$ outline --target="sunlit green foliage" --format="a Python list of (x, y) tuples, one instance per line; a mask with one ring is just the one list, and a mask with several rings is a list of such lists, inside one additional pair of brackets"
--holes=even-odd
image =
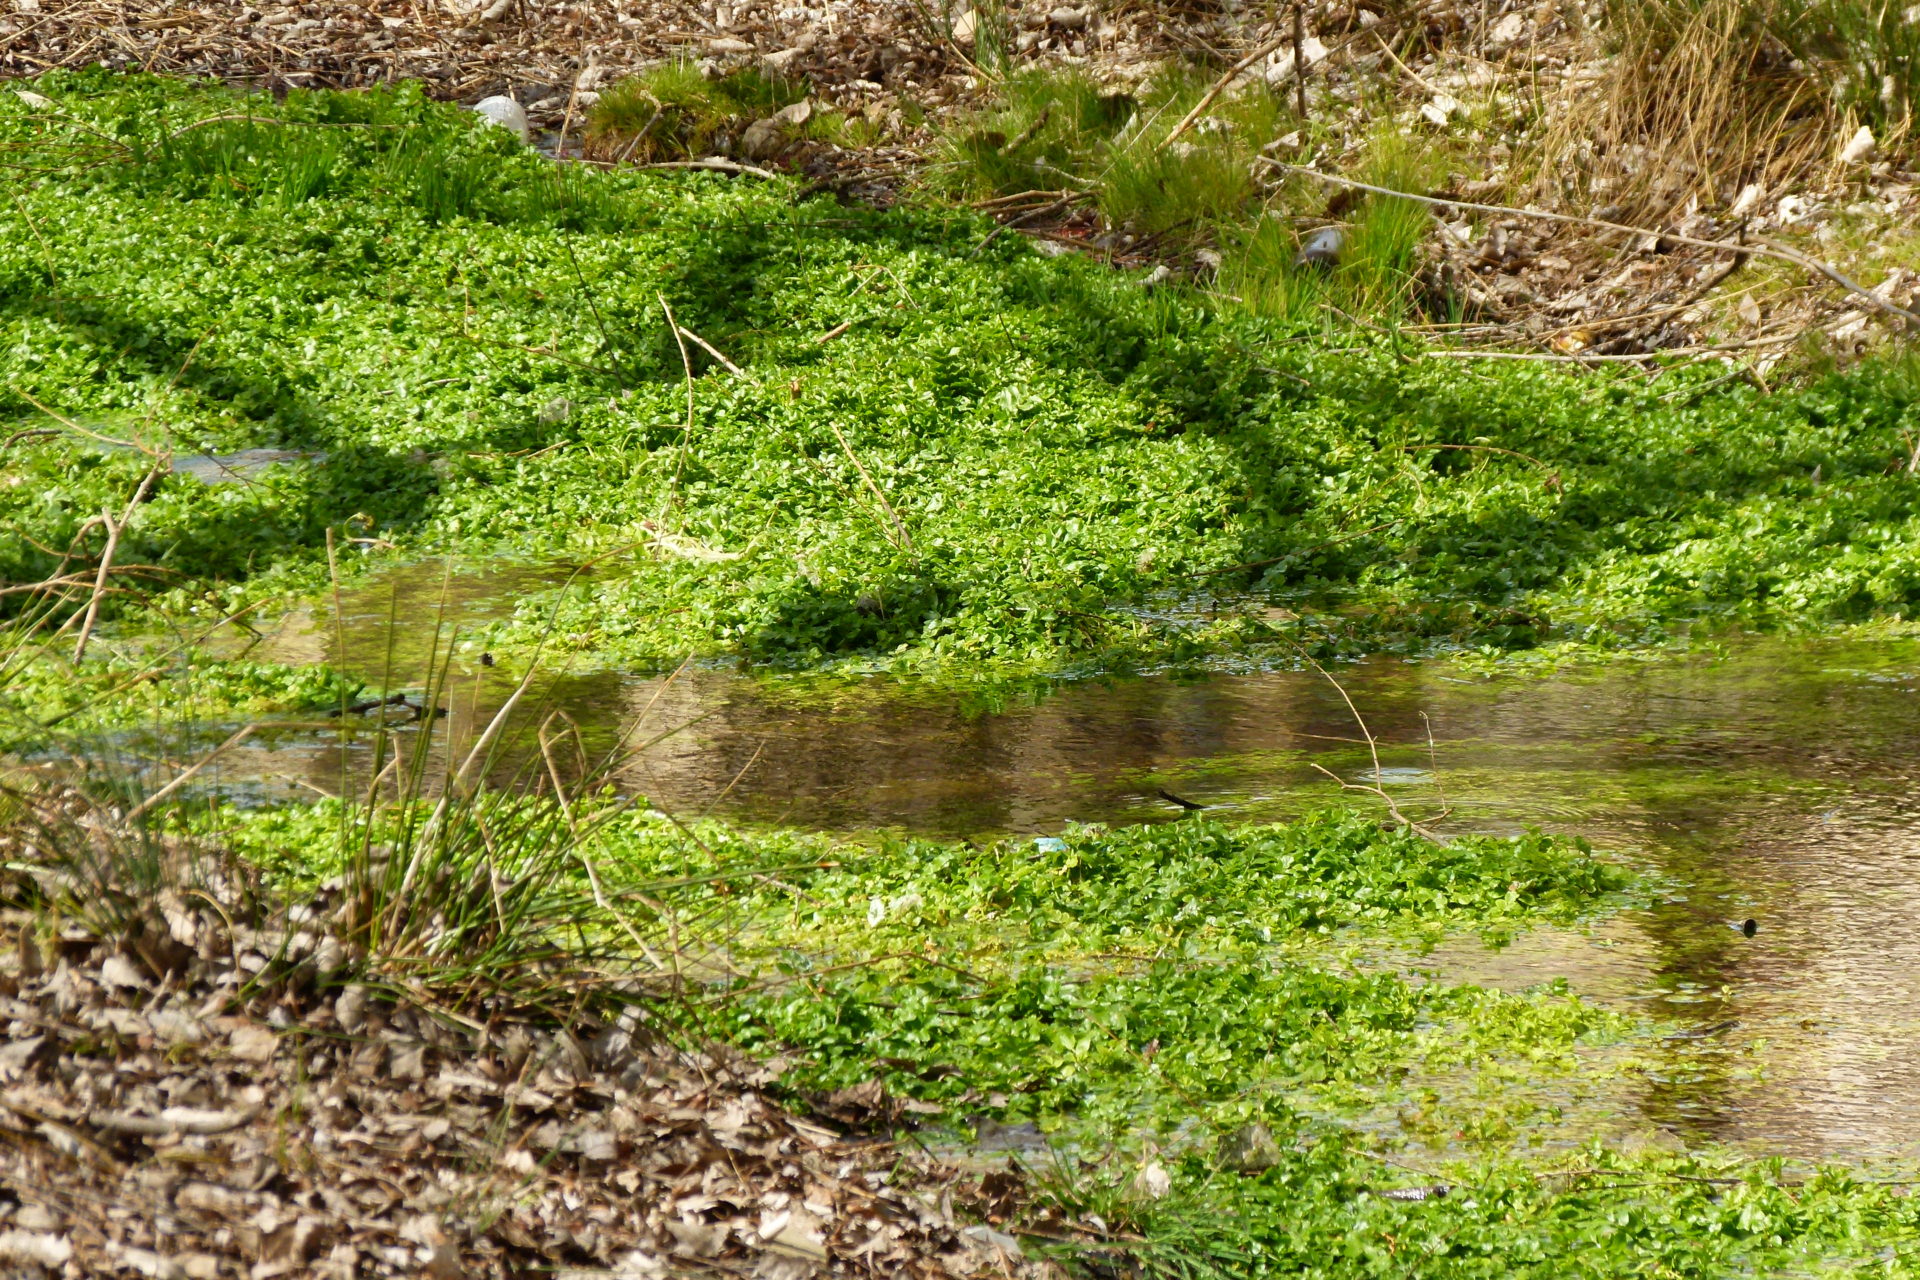
[[(163, 573), (170, 606), (210, 610), (324, 583), (329, 529), (344, 567), (435, 551), (599, 560), (566, 600), (532, 597), (504, 636), (641, 663), (703, 651), (789, 667), (843, 661), (921, 668), (1154, 664), (1240, 648), (1280, 659), (1366, 647), (1658, 638), (1693, 620), (1781, 627), (1907, 616), (1920, 594), (1916, 482), (1904, 469), (1917, 409), (1911, 381), (1864, 369), (1767, 397), (1702, 367), (1661, 378), (1434, 359), (1374, 335), (1266, 318), (1071, 259), (1045, 260), (969, 217), (922, 208), (875, 213), (719, 175), (562, 172), (454, 109), (395, 94), (293, 94), (283, 104), (94, 75), (46, 78), (54, 113), (0, 102), (0, 147), (29, 179), (0, 219), (0, 414), (9, 429), (48, 429), (9, 448), (0, 575), (23, 583), (52, 571), (86, 519), (126, 502), (149, 464), (40, 414), (35, 401), (97, 436), (138, 437), (183, 454), (272, 446), (309, 454), (230, 485), (166, 476), (125, 532), (119, 558)], [(745, 371), (740, 378), (666, 326), (666, 310)]]
[[(1525, 1276), (1726, 1275), (1808, 1263), (1911, 1259), (1920, 1228), (1910, 1197), (1830, 1171), (1811, 1177), (1729, 1155), (1627, 1155), (1596, 1142), (1544, 1156), (1514, 1145), (1551, 1114), (1526, 1086), (1587, 1076), (1637, 1025), (1549, 988), (1512, 996), (1350, 966), (1341, 943), (1591, 913), (1631, 887), (1628, 877), (1572, 844), (1536, 837), (1434, 844), (1350, 814), (1321, 814), (1290, 826), (1229, 829), (1189, 820), (1125, 831), (1073, 830), (1060, 839), (969, 845), (896, 840), (865, 848), (794, 833), (743, 833), (642, 812), (607, 823), (576, 854), (611, 895), (636, 886), (673, 915), (690, 982), (680, 1025), (785, 1058), (795, 1098), (880, 1077), (897, 1092), (945, 1108), (922, 1122), (964, 1135), (974, 1121), (1038, 1120), (1062, 1157), (1029, 1156), (1051, 1198), (1120, 1232), (1117, 1257), (1157, 1275), (1292, 1275)], [(1435, 1110), (1431, 1139), (1403, 1119), (1409, 1072), (1525, 1081)], [(273, 856), (325, 841), (325, 810), (251, 816), (232, 831), (241, 850)], [(1272, 1135), (1268, 1168), (1240, 1169), (1222, 1153), (1249, 1123)], [(1402, 1106), (1404, 1146), (1356, 1121)], [(1170, 1177), (1164, 1196), (1141, 1192), (1137, 1177), (1155, 1163)], [(1429, 1192), (1416, 1202), (1380, 1194), (1407, 1185)]]

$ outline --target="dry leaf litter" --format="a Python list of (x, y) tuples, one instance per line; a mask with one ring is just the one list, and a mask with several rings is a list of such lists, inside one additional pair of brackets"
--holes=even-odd
[[(338, 980), (351, 949), (331, 927), (349, 900), (336, 886), (305, 905), (264, 914), (250, 909), (234, 875), (200, 868), (188, 888), (159, 890), (144, 910), (109, 932), (69, 919), (49, 938), (45, 915), (9, 909), (0, 990), (0, 1275), (272, 1278), (277, 1276), (491, 1278), (533, 1275), (653, 1277), (706, 1274), (797, 1280), (818, 1276), (1004, 1277), (1042, 1280), (1054, 1266), (1022, 1257), (1014, 1238), (955, 1213), (955, 1200), (994, 1221), (1014, 1211), (1018, 1181), (1004, 1170), (964, 1172), (880, 1137), (863, 1137), (793, 1114), (765, 1096), (779, 1066), (743, 1061), (720, 1050), (686, 1053), (649, 1039), (635, 1015), (528, 1022), (505, 996), (476, 997), (459, 1006)], [(26, 840), (9, 836), (0, 852), (14, 870), (5, 900), (42, 903), (76, 887)], [(820, 1114), (867, 1126), (899, 1118), (901, 1107), (875, 1083), (818, 1100)], [(560, 1006), (585, 1003), (561, 986), (542, 995)]]

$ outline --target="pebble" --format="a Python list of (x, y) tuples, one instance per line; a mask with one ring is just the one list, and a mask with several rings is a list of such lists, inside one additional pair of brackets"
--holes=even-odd
[(524, 143), (530, 139), (531, 131), (526, 110), (511, 97), (497, 95), (483, 99), (471, 108), (490, 124), (509, 129)]

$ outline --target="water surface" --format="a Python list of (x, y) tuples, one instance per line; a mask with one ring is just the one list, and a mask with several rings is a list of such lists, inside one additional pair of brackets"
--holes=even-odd
[[(1082, 682), (998, 709), (892, 680), (782, 680), (700, 668), (665, 676), (596, 671), (542, 675), (524, 702), (563, 715), (589, 750), (607, 750), (628, 727), (655, 741), (618, 771), (620, 784), (677, 813), (834, 830), (881, 828), (944, 835), (1055, 832), (1068, 822), (1180, 821), (1177, 797), (1231, 821), (1282, 817), (1342, 797), (1341, 785), (1376, 786), (1443, 832), (1511, 833), (1531, 826), (1583, 837), (1664, 877), (1670, 900), (1584, 930), (1537, 930), (1497, 953), (1462, 941), (1416, 964), (1452, 977), (1516, 988), (1564, 977), (1583, 996), (1642, 1009), (1671, 1025), (1650, 1072), (1624, 1085), (1641, 1121), (1693, 1143), (1720, 1141), (1793, 1156), (1920, 1160), (1920, 829), (1912, 788), (1920, 747), (1920, 648), (1913, 641), (1751, 641), (1726, 650), (1551, 675), (1484, 676), (1445, 662), (1372, 661), (1336, 672), (1378, 746), (1377, 764), (1342, 693), (1316, 672)], [(420, 679), (435, 643), (418, 601), (442, 597), (445, 573), (428, 565), (348, 596), (338, 622), (295, 619), (267, 645), (275, 656), (335, 661), (398, 685)], [(244, 794), (338, 792), (360, 773), (371, 735), (353, 726), (272, 734), (227, 764), (227, 783)], [(441, 698), (455, 744), (475, 736), (524, 673), (461, 652)], [(509, 607), (516, 592), (560, 581), (565, 571), (526, 569), (506, 578), (455, 579), (441, 634)]]

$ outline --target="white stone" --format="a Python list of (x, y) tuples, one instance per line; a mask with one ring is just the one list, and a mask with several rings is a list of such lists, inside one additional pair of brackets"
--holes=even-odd
[(526, 110), (516, 101), (509, 96), (497, 95), (482, 100), (471, 108), (489, 124), (505, 128), (511, 131), (523, 142), (530, 140), (531, 132)]
[(1839, 161), (1843, 164), (1853, 164), (1870, 158), (1876, 148), (1876, 141), (1871, 128), (1862, 125), (1840, 150)]

